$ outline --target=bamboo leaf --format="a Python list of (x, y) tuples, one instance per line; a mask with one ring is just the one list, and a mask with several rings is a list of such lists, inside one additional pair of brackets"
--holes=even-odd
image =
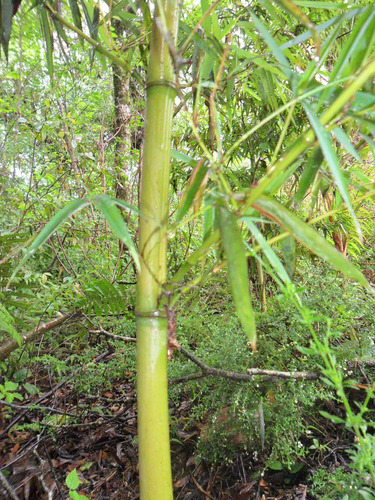
[(245, 250), (240, 231), (235, 216), (225, 207), (219, 207), (218, 211), (219, 225), (223, 246), (228, 266), (229, 281), (230, 281), (234, 303), (236, 308), (237, 314), (254, 351), (256, 348), (256, 332), (255, 319), (250, 296), (248, 278), (248, 268)]
[(314, 152), (312, 156), (307, 163), (302, 173), (299, 183), (297, 191), (294, 197), (294, 201), (298, 204), (302, 201), (308, 190), (310, 186), (312, 186), (320, 167), (323, 160), (323, 156), (320, 146)]
[(290, 278), (283, 265), (279, 258), (274, 251), (250, 217), (243, 217), (242, 220), (244, 220), (251, 233), (254, 237), (277, 274), (284, 283), (291, 283)]
[(250, 12), (250, 16), (252, 17), (253, 21), (260, 33), (272, 52), (279, 64), (281, 69), (288, 78), (291, 76), (292, 72), (289, 63), (282, 50), (270, 33), (268, 29), (267, 29), (256, 15), (252, 12)]
[(111, 200), (117, 205), (122, 208), (129, 210), (134, 213), (140, 215), (140, 212), (138, 208), (120, 199), (116, 199), (112, 198)]
[[(348, 39), (340, 51), (339, 56), (331, 72), (330, 81), (332, 81), (340, 77), (344, 72), (348, 66), (351, 57), (354, 56), (355, 58), (355, 62), (352, 67), (353, 73), (360, 67), (363, 62), (363, 58), (356, 58), (356, 54), (360, 52), (363, 40), (374, 28), (375, 12), (372, 6), (366, 8), (362, 15), (356, 23)], [(333, 90), (332, 88), (326, 88), (319, 99), (318, 108), (320, 108), (325, 100), (332, 94)]]
[(82, 24), (81, 15), (77, 0), (69, 0), (69, 3), (73, 19), (75, 26), (81, 30), (82, 30)]
[(185, 154), (180, 152), (173, 149), (171, 151), (171, 157), (177, 160), (189, 165), (194, 168), (197, 164), (197, 160)]
[(273, 220), (286, 230), (298, 241), (305, 246), (312, 252), (325, 260), (337, 270), (366, 287), (370, 286), (361, 272), (348, 260), (321, 236), (321, 235), (275, 200), (262, 195), (254, 202), (253, 207), (260, 212), (266, 215), (269, 219)]
[(46, 59), (48, 71), (49, 75), (52, 81), (54, 71), (53, 68), (53, 42), (52, 33), (49, 20), (49, 15), (46, 9), (42, 7), (40, 10), (40, 20), (43, 33), (45, 41), (46, 51)]
[(304, 25), (312, 32), (316, 46), (316, 52), (319, 57), (320, 51), (320, 40), (318, 32), (315, 25), (297, 5), (291, 0), (276, 0), (276, 2), (294, 17), (302, 24)]
[(333, 133), (336, 138), (341, 144), (345, 150), (361, 163), (362, 163), (362, 160), (352, 143), (347, 135), (344, 130), (339, 127), (337, 127), (331, 131), (333, 132)]
[(90, 203), (88, 198), (81, 198), (81, 199), (72, 201), (66, 206), (55, 214), (38, 235), (27, 250), (26, 253), (14, 271), (9, 281), (10, 282), (25, 263), (54, 233), (67, 219)]
[(337, 157), (333, 148), (330, 134), (325, 129), (318, 118), (306, 103), (303, 104), (311, 124), (319, 141), (320, 147), (337, 186), (346, 204), (356, 226), (358, 234), (361, 235), (361, 229), (357, 218), (351, 203), (346, 182)]
[(181, 200), (176, 216), (175, 224), (179, 223), (187, 212), (192, 204), (195, 197), (201, 185), (205, 178), (208, 171), (208, 167), (207, 163), (204, 158), (197, 164), (192, 173), (189, 179), (186, 189), (182, 196)]
[(110, 227), (114, 233), (124, 244), (129, 249), (138, 270), (140, 266), (139, 256), (137, 250), (129, 233), (126, 225), (122, 217), (120, 210), (116, 207), (117, 201), (110, 198), (104, 195), (98, 195), (93, 198), (94, 203), (103, 214)]
[(1, 41), (4, 52), (7, 60), (8, 58), (8, 49), (12, 26), (13, 8), (13, 4), (12, 0), (2, 0), (0, 5), (0, 9), (1, 17), (0, 15), (1, 29)]
[(290, 278), (292, 279), (295, 273), (296, 263), (296, 241), (291, 235), (281, 240), (281, 246), (287, 272)]
[[(295, 46), (301, 43), (312, 37), (312, 32), (309, 30), (305, 32), (280, 46), (281, 49), (284, 50)], [(324, 22), (316, 26), (316, 32), (320, 33), (326, 30), (331, 26), (338, 22), (342, 17), (341, 13), (339, 16), (335, 17)], [(367, 7), (364, 7), (355, 9), (349, 11), (344, 14), (344, 20), (350, 20), (366, 11)]]

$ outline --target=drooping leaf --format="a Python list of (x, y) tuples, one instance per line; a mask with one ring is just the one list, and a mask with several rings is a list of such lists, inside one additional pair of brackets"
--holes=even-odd
[(104, 195), (98, 195), (93, 198), (94, 203), (103, 214), (110, 227), (114, 233), (124, 244), (129, 249), (138, 270), (140, 266), (139, 255), (132, 239), (129, 233), (125, 222), (122, 217), (120, 210), (116, 207), (117, 201), (110, 198)]
[(333, 132), (333, 133), (336, 138), (341, 144), (345, 150), (361, 163), (362, 163), (362, 160), (349, 138), (343, 129), (339, 127), (337, 127), (331, 131)]
[(291, 235), (281, 240), (281, 246), (287, 272), (291, 279), (295, 275), (296, 262), (296, 241)]
[(51, 237), (54, 233), (69, 217), (89, 204), (90, 202), (88, 198), (81, 198), (81, 199), (72, 201), (66, 206), (55, 214), (38, 235), (27, 250), (25, 255), (11, 276), (10, 281), (11, 281), (21, 267), (36, 251), (40, 247)]
[(69, 0), (69, 4), (75, 26), (81, 30), (82, 30), (82, 23), (81, 14), (77, 0)]
[(254, 12), (249, 12), (252, 18), (254, 23), (275, 57), (279, 64), (281, 69), (288, 78), (291, 76), (292, 72), (289, 63), (282, 50), (276, 41), (272, 36), (269, 31), (255, 14)]
[(320, 147), (337, 186), (346, 204), (356, 226), (358, 234), (361, 235), (361, 229), (350, 199), (345, 178), (341, 169), (339, 161), (333, 148), (330, 134), (325, 129), (318, 118), (308, 105), (304, 102), (304, 107), (305, 109), (311, 124), (319, 141)]
[(192, 158), (189, 156), (173, 149), (171, 151), (171, 157), (175, 159), (191, 166), (191, 167), (195, 167), (197, 163), (197, 160)]
[(248, 268), (244, 245), (242, 239), (241, 233), (237, 223), (236, 218), (226, 207), (221, 206), (218, 210), (219, 225), (222, 242), (227, 262), (229, 278), (233, 299), (239, 319), (251, 345), (254, 351), (256, 348), (256, 332), (255, 319), (250, 296), (248, 277)]
[(253, 207), (257, 210), (276, 222), (294, 237), (298, 241), (305, 246), (312, 252), (325, 260), (336, 269), (345, 275), (368, 288), (369, 284), (359, 269), (358, 269), (315, 230), (275, 200), (262, 195), (254, 202)]
[(274, 269), (281, 280), (285, 283), (289, 283), (291, 282), (290, 278), (283, 265), (279, 258), (274, 251), (253, 221), (248, 217), (243, 217), (242, 220), (244, 220), (250, 231), (266, 256), (271, 265)]
[(8, 49), (12, 26), (13, 8), (13, 0), (1, 0), (0, 6), (1, 34), (1, 41), (4, 52), (7, 59), (8, 59)]
[(193, 171), (190, 177), (186, 188), (182, 196), (179, 207), (177, 212), (176, 217), (175, 223), (178, 224), (182, 219), (189, 209), (192, 204), (195, 197), (208, 171), (208, 166), (206, 161), (203, 158), (196, 166)]
[(40, 13), (40, 20), (45, 42), (46, 52), (46, 59), (48, 71), (49, 75), (52, 81), (54, 71), (53, 68), (53, 43), (52, 32), (50, 24), (49, 14), (45, 8), (41, 7), (39, 11)]
[(317, 147), (313, 154), (306, 164), (299, 181), (298, 188), (294, 196), (294, 201), (298, 204), (302, 201), (306, 194), (308, 190), (313, 183), (315, 179), (320, 167), (323, 160), (323, 155), (320, 147)]

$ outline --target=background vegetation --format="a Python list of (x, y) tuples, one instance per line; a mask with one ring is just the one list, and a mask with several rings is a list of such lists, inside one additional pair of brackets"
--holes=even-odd
[[(167, 46), (176, 83), (169, 196), (167, 277), (161, 284), (157, 310), (167, 311), (169, 322), (169, 410), (174, 491), (177, 498), (254, 498), (261, 493), (294, 498), (373, 498), (375, 450), (373, 409), (374, 326), (374, 110), (374, 5), (365, 2), (263, 1), (250, 5), (225, 1), (212, 3), (201, 1), (182, 5), (176, 45), (166, 29), (162, 14), (155, 26)], [(147, 2), (22, 2), (13, 20), (10, 41), (7, 34), (7, 15), (17, 2), (1, 2), (3, 57), (1, 61), (0, 118), (1, 225), (0, 232), (0, 369), (2, 484), (7, 494), (22, 498), (83, 498), (134, 498), (138, 493), (135, 388), (136, 377), (135, 319), (138, 246), (138, 206), (145, 112), (145, 85), (154, 8)], [(116, 198), (125, 201), (120, 207), (125, 226), (117, 226), (102, 204)], [(75, 211), (70, 202), (81, 205), (87, 196), (85, 210)]]

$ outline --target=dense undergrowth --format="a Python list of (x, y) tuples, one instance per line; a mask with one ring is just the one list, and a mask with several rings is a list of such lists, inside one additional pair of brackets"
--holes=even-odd
[[(265, 379), (255, 376), (252, 381), (240, 382), (214, 376), (170, 386), (172, 444), (178, 449), (184, 446), (182, 437), (192, 432), (196, 435), (193, 454), (197, 463), (202, 460), (214, 467), (220, 464), (233, 462), (240, 456), (249, 456), (254, 478), (271, 471), (284, 473), (286, 483), (302, 473), (310, 485), (311, 490), (319, 498), (372, 498), (368, 485), (371, 481), (368, 464), (375, 452), (372, 436), (373, 421), (372, 366), (375, 348), (374, 298), (366, 291), (324, 266), (316, 267), (304, 258), (299, 264), (296, 289), (303, 304), (302, 309), (293, 294), (278, 292), (270, 277), (266, 312), (257, 311), (259, 347), (255, 353), (249, 347), (239, 325), (225, 281), (218, 276), (199, 290), (193, 289), (176, 310), (178, 342), (209, 366), (244, 374), (249, 367), (289, 372), (298, 371), (319, 372), (326, 367), (309, 329), (308, 318), (316, 333), (316, 340), (326, 346), (328, 355), (334, 357), (333, 372), (318, 380)], [(122, 337), (135, 337), (134, 315), (130, 307), (122, 316), (96, 317), (92, 314), (83, 318), (76, 324), (62, 328), (59, 334), (48, 333), (41, 344), (28, 346), (22, 354), (17, 351), (2, 367), (9, 393), (21, 400), (30, 392), (39, 390), (32, 382), (42, 373), (54, 380), (75, 376), (72, 380), (78, 399), (97, 396), (109, 391), (123, 380), (135, 382), (135, 344), (99, 334), (100, 328)], [(199, 368), (176, 350), (169, 365), (170, 380), (197, 372)], [(340, 374), (350, 408), (358, 415), (359, 432), (365, 436), (367, 447), (359, 440), (340, 395), (340, 384), (334, 378), (335, 373)], [(38, 421), (21, 428), (39, 431), (52, 422), (50, 416)], [(106, 364), (98, 364), (92, 361), (106, 350), (114, 353)], [(76, 422), (67, 416), (62, 420), (55, 416), (52, 423), (65, 425)], [(175, 411), (183, 402), (190, 411), (176, 417)], [(12, 409), (4, 411), (5, 422), (12, 418)], [(132, 302), (132, 292), (128, 293), (130, 306)]]

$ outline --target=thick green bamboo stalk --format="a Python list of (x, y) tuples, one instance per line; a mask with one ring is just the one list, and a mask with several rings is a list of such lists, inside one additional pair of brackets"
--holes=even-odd
[(157, 2), (150, 51), (150, 58), (148, 71), (143, 165), (141, 174), (139, 244), (141, 263), (137, 287), (137, 377), (140, 490), (142, 500), (168, 500), (173, 498), (170, 458), (167, 365), (168, 319), (166, 310), (158, 310), (163, 286), (166, 280), (168, 203), (171, 130), (175, 92), (174, 84), (175, 80), (174, 69), (166, 41), (167, 30), (175, 38), (177, 30), (178, 16), (178, 0), (162, 0)]

